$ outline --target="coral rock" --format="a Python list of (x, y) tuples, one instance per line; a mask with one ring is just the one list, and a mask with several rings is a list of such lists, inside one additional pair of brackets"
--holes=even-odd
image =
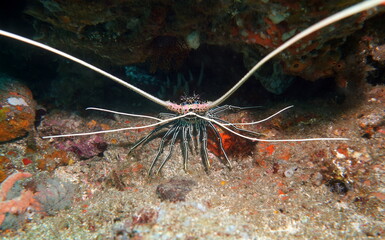
[[(98, 155), (105, 151), (107, 147), (107, 143), (102, 135), (93, 135), (91, 136), (85, 136), (69, 138), (61, 138), (57, 139), (54, 144), (55, 148), (60, 150), (73, 152), (79, 157), (85, 159), (93, 157)], [(83, 119), (76, 115), (72, 115), (54, 114), (46, 117), (38, 129), (42, 136), (54, 135), (58, 135), (66, 133), (83, 132), (89, 131), (88, 127), (95, 127), (96, 121), (94, 124), (92, 121), (87, 123)], [(63, 157), (58, 157), (52, 158), (62, 158), (61, 162), (64, 164), (69, 161), (63, 161)]]
[(25, 213), (28, 207), (32, 207), (36, 210), (40, 210), (40, 205), (34, 198), (34, 193), (29, 190), (23, 190), (18, 198), (10, 199), (12, 200), (7, 200), (7, 195), (16, 182), (22, 179), (31, 177), (32, 174), (25, 172), (16, 172), (7, 178), (0, 186), (0, 226), (1, 226), (6, 216), (6, 213), (17, 214), (21, 214)]
[(33, 99), (31, 92), (26, 86), (15, 80), (9, 77), (0, 74), (0, 142), (9, 141), (21, 137), (25, 136), (33, 127), (35, 119), (35, 112), (36, 104)]
[(107, 144), (103, 137), (96, 135), (86, 138), (76, 138), (68, 140), (63, 143), (58, 144), (58, 148), (62, 150), (70, 151), (76, 153), (79, 157), (84, 158), (90, 158), (94, 156), (98, 155), (106, 150), (107, 146)]

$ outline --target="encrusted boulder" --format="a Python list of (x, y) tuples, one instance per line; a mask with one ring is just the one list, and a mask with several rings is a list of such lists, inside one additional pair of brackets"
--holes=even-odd
[(35, 114), (36, 104), (34, 100), (31, 92), (29, 88), (23, 84), (16, 80), (10, 77), (4, 75), (0, 75), (0, 142), (9, 141), (26, 135), (33, 128), (35, 120)]

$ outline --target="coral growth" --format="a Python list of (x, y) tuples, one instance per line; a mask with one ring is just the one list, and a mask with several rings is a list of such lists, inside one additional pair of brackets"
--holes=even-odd
[(52, 178), (47, 180), (44, 184), (39, 184), (37, 187), (37, 193), (35, 197), (41, 205), (41, 209), (48, 215), (54, 215), (58, 211), (69, 208), (72, 204), (75, 192), (75, 185), (69, 182), (63, 181), (57, 178)]
[[(108, 129), (109, 127), (104, 124), (99, 124), (95, 121), (86, 122), (81, 118), (75, 115), (69, 116), (64, 116), (58, 114), (46, 119), (41, 125), (39, 129), (42, 135), (56, 135), (64, 133), (86, 132), (91, 130)], [(95, 135), (87, 137), (89, 136), (71, 138), (67, 138), (57, 139), (54, 144), (55, 148), (59, 150), (68, 151), (75, 153), (79, 157), (84, 159), (93, 157), (98, 155), (105, 151), (107, 147), (107, 143), (102, 135)], [(62, 158), (61, 162), (64, 164), (68, 164), (71, 161), (68, 157), (64, 156), (62, 152), (56, 152), (56, 154), (61, 156), (54, 156), (55, 154), (51, 156), (45, 156), (48, 158)]]
[(98, 135), (95, 135), (88, 138), (76, 138), (69, 140), (67, 140), (62, 143), (57, 144), (57, 147), (60, 149), (73, 152), (77, 154), (79, 157), (84, 158), (90, 158), (94, 156), (96, 156), (103, 152), (107, 148), (107, 144), (104, 139), (104, 138)]
[[(30, 190), (21, 190), (18, 197), (14, 196), (16, 192), (15, 188), (16, 182), (25, 178), (30, 178), (32, 174), (25, 172), (16, 172), (3, 181), (0, 187), (0, 229), (5, 229), (12, 228), (20, 224), (11, 217), (8, 222), (8, 215), (26, 217), (26, 213), (29, 217), (31, 213), (35, 212), (53, 215), (58, 211), (67, 208), (71, 206), (75, 191), (75, 185), (71, 183), (63, 181), (57, 178), (50, 178), (43, 184), (39, 184), (37, 187), (37, 192)], [(7, 222), (3, 221), (7, 218)], [(18, 221), (21, 221), (20, 217)]]
[(35, 110), (36, 104), (33, 99), (31, 91), (24, 85), (17, 81), (11, 78), (6, 76), (0, 75), (0, 142), (9, 141), (21, 137), (25, 136), (32, 128), (35, 120)]
[(34, 197), (34, 193), (30, 190), (24, 190), (21, 192), (19, 197), (13, 199), (7, 200), (7, 195), (16, 182), (22, 179), (31, 177), (32, 174), (25, 172), (16, 172), (3, 181), (0, 187), (0, 225), (3, 223), (7, 213), (14, 214), (22, 214), (26, 212), (29, 207), (37, 211), (40, 210), (40, 204), (36, 201)]
[(55, 150), (51, 152), (44, 154), (43, 157), (37, 160), (37, 165), (36, 167), (41, 170), (52, 171), (58, 166), (68, 165), (74, 162), (74, 161), (73, 157), (72, 159), (69, 153), (63, 150)]

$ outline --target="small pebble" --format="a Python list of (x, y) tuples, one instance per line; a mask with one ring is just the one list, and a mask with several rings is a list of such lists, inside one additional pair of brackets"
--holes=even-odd
[(196, 185), (196, 182), (186, 179), (178, 179), (174, 178), (169, 181), (169, 182), (162, 184), (158, 185), (156, 192), (159, 197), (162, 201), (167, 200), (171, 201), (172, 202), (185, 201), (186, 195), (192, 190), (191, 188)]
[(288, 178), (291, 178), (294, 174), (297, 169), (297, 167), (292, 167), (288, 169), (284, 172), (284, 176)]

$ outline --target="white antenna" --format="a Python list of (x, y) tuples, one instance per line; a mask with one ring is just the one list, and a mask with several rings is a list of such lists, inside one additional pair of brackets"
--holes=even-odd
[(367, 0), (347, 8), (328, 17), (320, 21), (304, 30), (293, 37), (284, 43), (276, 49), (270, 53), (257, 63), (244, 77), (227, 92), (221, 97), (213, 102), (208, 103), (208, 108), (212, 108), (218, 106), (228, 98), (241, 86), (264, 64), (272, 58), (286, 49), (298, 41), (320, 29), (321, 29), (342, 19), (346, 18), (355, 14), (372, 8), (381, 4), (385, 4), (385, 0)]
[(80, 64), (111, 79), (116, 82), (130, 89), (148, 99), (162, 106), (167, 107), (169, 104), (169, 102), (161, 100), (150, 94), (126, 82), (119, 78), (114, 76), (99, 68), (95, 66), (73, 56), (59, 50), (46, 45), (24, 37), (2, 30), (0, 30), (0, 35), (1, 35), (17, 40), (21, 41), (26, 43), (43, 49), (61, 56)]

